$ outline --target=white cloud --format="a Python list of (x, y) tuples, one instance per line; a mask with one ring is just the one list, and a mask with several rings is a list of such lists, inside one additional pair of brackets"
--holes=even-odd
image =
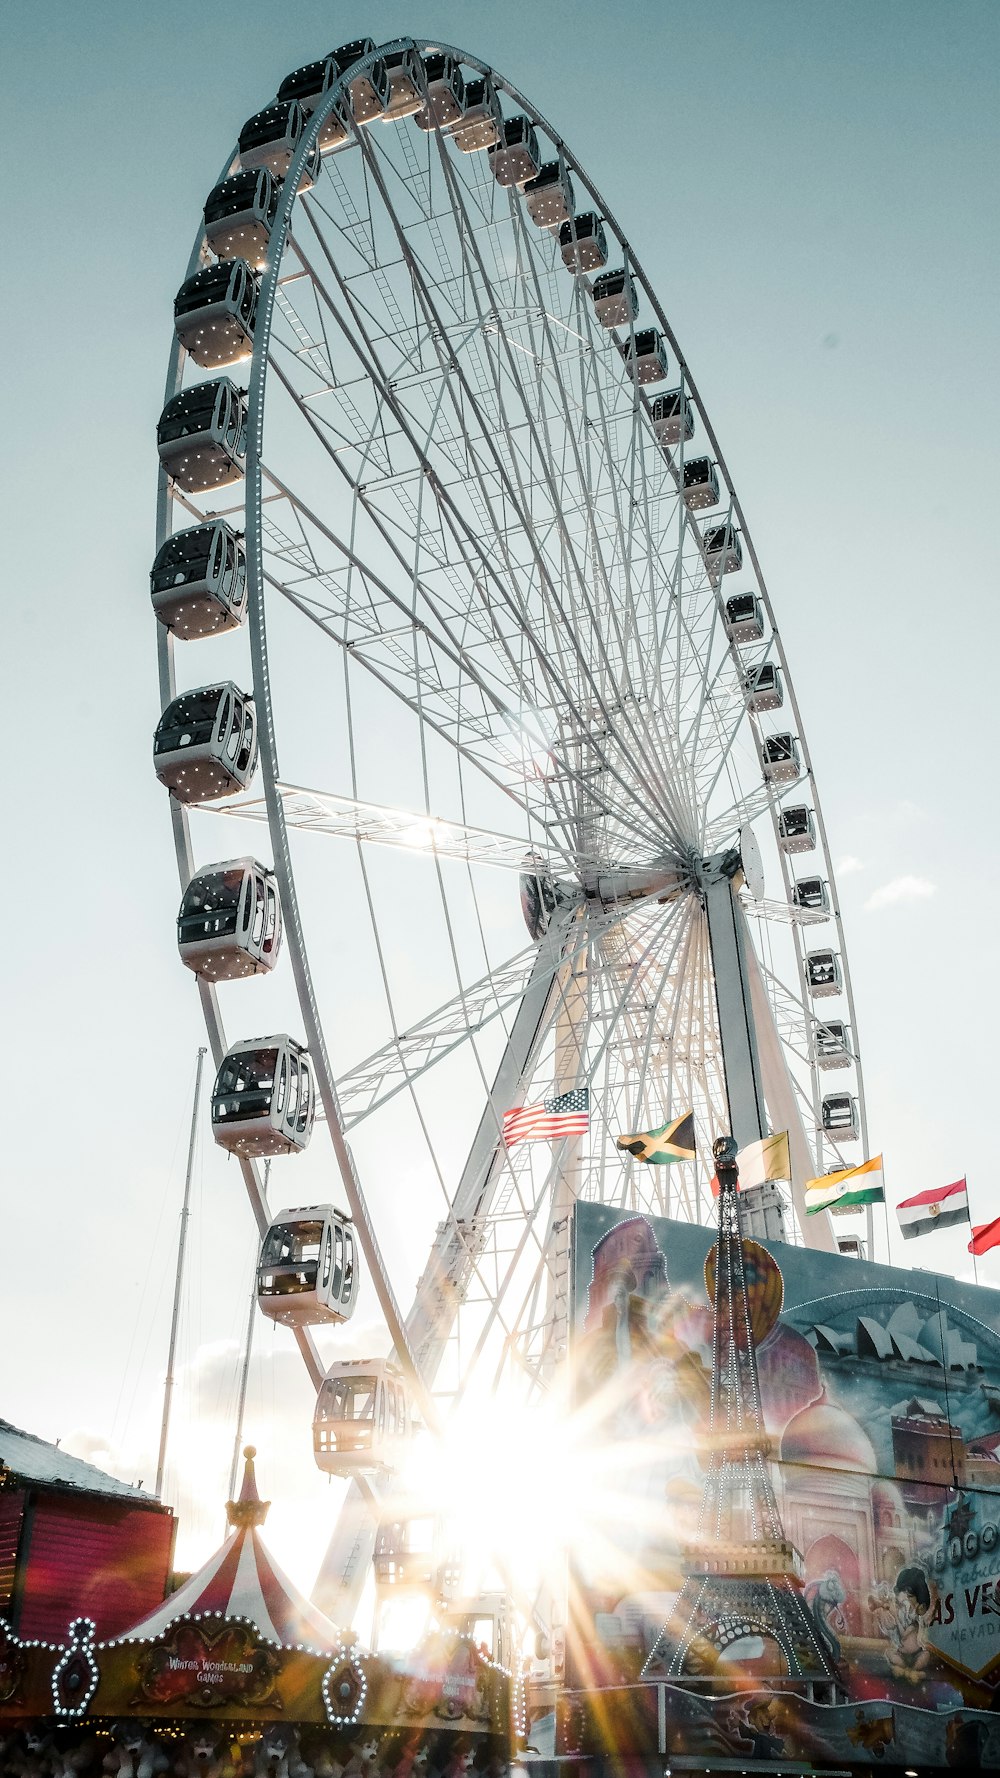
[(903, 875), (890, 881), (874, 891), (865, 904), (866, 909), (873, 911), (906, 902), (928, 899), (936, 893), (936, 886), (927, 879), (910, 875)]
[(862, 860), (853, 855), (847, 855), (836, 865), (836, 872), (839, 879), (863, 871), (865, 867)]

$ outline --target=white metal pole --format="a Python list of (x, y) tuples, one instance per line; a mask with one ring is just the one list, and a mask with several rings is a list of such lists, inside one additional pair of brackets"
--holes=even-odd
[[(237, 1417), (229, 1486), (229, 1498), (234, 1500), (243, 1437), (244, 1417), (257, 1304), (257, 1256), (254, 1261), (246, 1330), (243, 1351), (237, 1410)], [(264, 1189), (266, 1194), (269, 1181), (271, 1163), (270, 1158), (265, 1162), (264, 1177)]]
[(174, 1380), (174, 1366), (178, 1329), (190, 1197), (197, 1136), (197, 1124), (204, 1059), (207, 1053), (206, 1047), (199, 1047), (197, 1054), (196, 1072), (183, 1203), (181, 1214), (170, 1334), (155, 1488), (156, 1497), (161, 1496)]

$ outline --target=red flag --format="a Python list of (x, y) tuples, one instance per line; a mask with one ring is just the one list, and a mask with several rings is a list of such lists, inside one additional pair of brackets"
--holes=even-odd
[(972, 1239), (968, 1246), (968, 1251), (976, 1255), (984, 1253), (995, 1247), (1000, 1246), (1000, 1217), (984, 1225), (974, 1225), (972, 1231)]

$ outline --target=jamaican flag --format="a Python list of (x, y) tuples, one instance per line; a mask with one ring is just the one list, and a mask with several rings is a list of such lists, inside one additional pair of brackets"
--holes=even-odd
[(671, 1122), (651, 1131), (628, 1135), (620, 1135), (617, 1139), (618, 1148), (651, 1165), (663, 1165), (695, 1159), (695, 1140), (693, 1112), (686, 1112)]

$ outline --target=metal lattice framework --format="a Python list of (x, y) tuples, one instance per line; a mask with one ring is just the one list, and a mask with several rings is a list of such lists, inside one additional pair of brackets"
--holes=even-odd
[[(772, 1117), (796, 1123), (794, 1195), (808, 1174), (861, 1158), (823, 1131), (815, 1029), (829, 1011), (846, 1018), (863, 1153), (868, 1149), (850, 977), (811, 761), (776, 623), (742, 508), (693, 378), (632, 248), (563, 138), (503, 77), (463, 51), (449, 51), (507, 117), (525, 115), (583, 211), (602, 217), (610, 264), (628, 271), (639, 314), (615, 329), (597, 319), (591, 275), (563, 257), (557, 228), (537, 226), (518, 187), (499, 184), (487, 152), (462, 152), (448, 130), (399, 121), (351, 126), (310, 185), (304, 177), (313, 145), (358, 74), (386, 51), (412, 52), (418, 86), (428, 45), (401, 39), (348, 68), (315, 108), (283, 182), (261, 285), (250, 373), (247, 472), (237, 499), (187, 496), (161, 472), (157, 541), (215, 511), (245, 530), (250, 592), (249, 651), (260, 732), (261, 782), (220, 812), (268, 826), (302, 1028), (315, 1064), (326, 1133), (392, 1341), (424, 1395), (455, 1396), (511, 1367), (542, 1386), (565, 1346), (570, 1208), (578, 1196), (705, 1222), (711, 1218), (709, 1137), (730, 1127), (702, 867), (754, 828), (765, 856), (770, 898), (739, 897), (755, 944), (754, 1003)], [(441, 1204), (412, 1218), (429, 1256), (405, 1315), (379, 1241), (396, 1212), (377, 1167), (364, 1171), (347, 1143), (398, 1128), (402, 1115)], [(557, 1146), (505, 1149), (499, 1131), (507, 1107), (578, 1083), (591, 1085), (591, 1136)], [(351, 1016), (328, 958), (330, 909), (364, 939), (373, 974), (365, 1008), (378, 1040), (350, 1051)], [(696, 1165), (647, 1169), (615, 1148), (618, 1133), (650, 1127), (691, 1108), (706, 1151)], [(828, 885), (828, 910), (797, 904), (793, 859), (778, 843), (781, 809), (808, 803), (817, 835), (807, 868)], [(530, 852), (556, 889), (549, 928), (526, 945), (510, 875)], [(215, 668), (159, 630), (162, 704)], [(653, 426), (655, 395), (674, 385), (691, 408), (695, 439), (664, 445)], [(635, 380), (625, 365), (643, 327), (659, 331), (672, 373), (663, 385)], [(813, 942), (840, 952), (843, 999), (814, 1004), (805, 959)], [(706, 517), (683, 502), (684, 465), (695, 453), (714, 461), (720, 498)], [(735, 642), (724, 622), (729, 589), (755, 593), (763, 616), (760, 640)], [(797, 736), (799, 777), (779, 783), (761, 765), (766, 737), (780, 728)], [(180, 879), (191, 879), (200, 814), (170, 800)], [(771, 715), (752, 709), (747, 684), (764, 664), (778, 667), (785, 702)], [(725, 525), (743, 549), (740, 574), (727, 576), (705, 546), (708, 526)], [(216, 1062), (227, 1047), (218, 993), (199, 986)], [(166, 396), (201, 376), (175, 342)], [(414, 954), (427, 944), (423, 1010), (408, 1013)], [(268, 1211), (255, 1163), (241, 1163), (259, 1226)], [(387, 895), (385, 873), (397, 860), (408, 886), (422, 867), (424, 887)], [(296, 1334), (314, 1381), (323, 1368), (308, 1329)], [(455, 1108), (469, 1159), (454, 1165)], [(188, 275), (211, 257), (199, 230)]]

